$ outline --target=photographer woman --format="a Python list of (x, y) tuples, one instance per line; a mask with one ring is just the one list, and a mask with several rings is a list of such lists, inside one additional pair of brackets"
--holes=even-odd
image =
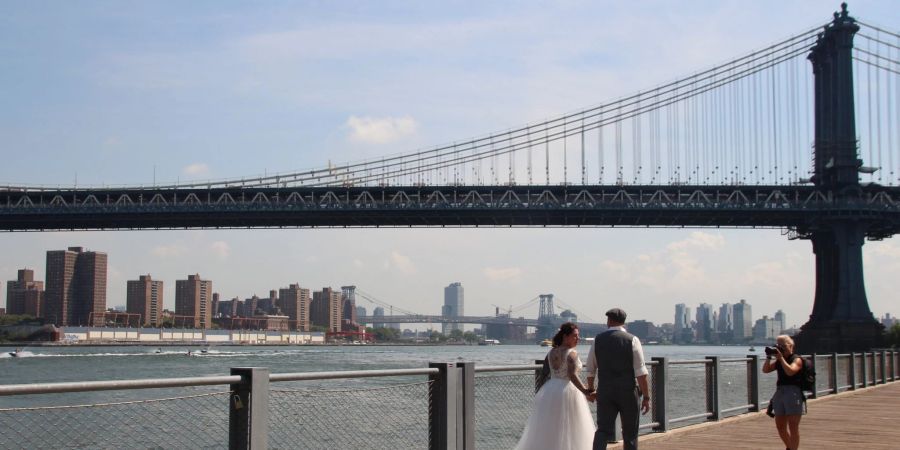
[(771, 400), (777, 429), (781, 439), (789, 450), (797, 450), (800, 442), (799, 425), (802, 416), (805, 412), (805, 399), (800, 386), (800, 373), (803, 363), (802, 358), (794, 353), (794, 343), (790, 336), (781, 335), (776, 338), (776, 346), (772, 348), (766, 347), (766, 360), (762, 368), (763, 373), (770, 373), (777, 370), (777, 389)]

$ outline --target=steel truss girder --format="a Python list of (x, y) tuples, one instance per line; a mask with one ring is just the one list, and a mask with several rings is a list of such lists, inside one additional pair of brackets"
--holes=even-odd
[(146, 189), (118, 190), (26, 191), (0, 191), (0, 230), (156, 228), (390, 226), (635, 226), (788, 227), (802, 229), (835, 219), (863, 221), (868, 224), (873, 236), (888, 237), (900, 229), (900, 187), (871, 186), (864, 188), (857, 199), (844, 199), (812, 186), (417, 186), (385, 187), (313, 188), (240, 188), (160, 190)]

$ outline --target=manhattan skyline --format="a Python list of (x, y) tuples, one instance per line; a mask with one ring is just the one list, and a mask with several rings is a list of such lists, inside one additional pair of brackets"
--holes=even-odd
[[(756, 3), (730, 2), (599, 4), (576, 2), (555, 5), (458, 2), (434, 5), (399, 2), (377, 3), (232, 5), (166, 2), (125, 5), (91, 1), (45, 8), (37, 4), (11, 5), (0, 30), (1, 74), (0, 138), (5, 142), (0, 184), (102, 185), (216, 179), (286, 171), (406, 152), (506, 129), (615, 98), (695, 72), (828, 21), (839, 2)], [(517, 305), (548, 292), (594, 321), (602, 321), (604, 310), (620, 305), (634, 318), (671, 323), (674, 305), (747, 301), (761, 314), (783, 309), (791, 324), (802, 325), (812, 309), (815, 263), (809, 241), (791, 241), (778, 230), (657, 229), (495, 229), (259, 230), (141, 231), (0, 234), (0, 282), (15, 278), (16, 269), (34, 268), (36, 279), (45, 279), (45, 251), (77, 246), (109, 254), (108, 305), (124, 304), (126, 281), (148, 273), (165, 282), (165, 307), (173, 308), (175, 280), (196, 273), (213, 281), (222, 298), (257, 296), (293, 283), (312, 289), (353, 284), (400, 308), (439, 315), (445, 285), (457, 280), (466, 288), (466, 313), (489, 316), (497, 306)], [(896, 312), (895, 280), (900, 270), (900, 243), (891, 238), (863, 246), (868, 301), (875, 316)], [(850, 14), (876, 25), (897, 30), (900, 14), (890, 1), (851, 1)]]

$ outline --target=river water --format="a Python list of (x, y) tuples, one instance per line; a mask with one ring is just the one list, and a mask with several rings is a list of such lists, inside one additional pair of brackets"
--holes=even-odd
[[(202, 354), (199, 347), (81, 346), (26, 347), (14, 358), (8, 354), (16, 348), (0, 347), (0, 377), (5, 384), (228, 375), (233, 367), (268, 367), (272, 373), (414, 368), (425, 368), (429, 362), (474, 362), (477, 366), (522, 365), (544, 357), (548, 349), (535, 345), (460, 346), (318, 345), (314, 346), (213, 346)], [(0, 433), (0, 448), (220, 448), (227, 446), (228, 394), (225, 386), (206, 386), (189, 388), (111, 391), (17, 396), (0, 396), (0, 423), (11, 424)], [(270, 389), (270, 448), (427, 448), (428, 389), (421, 377), (366, 378), (272, 383)], [(513, 448), (531, 409), (533, 394), (533, 371), (511, 373), (477, 373), (475, 388), (476, 445), (480, 448)], [(705, 367), (701, 363), (669, 365), (667, 414), (670, 418), (692, 416), (706, 411)], [(689, 346), (653, 346), (644, 346), (646, 359), (667, 356), (671, 361), (700, 360), (710, 355), (726, 359), (746, 357), (747, 347)], [(720, 382), (721, 408), (747, 405), (747, 377), (746, 362), (721, 363)], [(774, 389), (775, 377), (763, 375), (759, 384), (765, 400)], [(334, 433), (337, 422), (358, 433)], [(585, 361), (589, 346), (577, 347)], [(650, 415), (642, 417), (642, 424), (651, 421)]]

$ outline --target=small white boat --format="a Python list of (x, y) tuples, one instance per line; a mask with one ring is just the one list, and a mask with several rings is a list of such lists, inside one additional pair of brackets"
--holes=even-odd
[(552, 340), (548, 339), (545, 339), (540, 342), (540, 346), (544, 347), (548, 347), (552, 346)]

